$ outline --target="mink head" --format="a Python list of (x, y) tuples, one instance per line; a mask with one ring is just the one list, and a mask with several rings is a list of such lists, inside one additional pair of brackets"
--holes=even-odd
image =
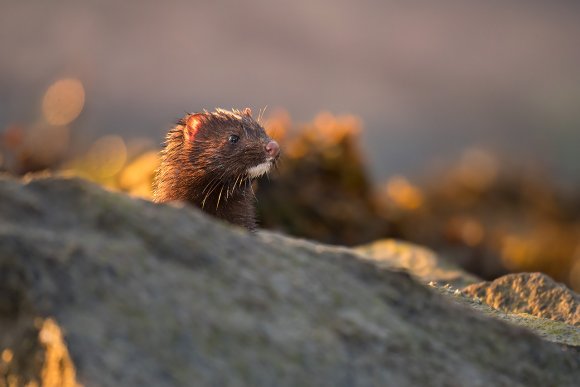
[(262, 126), (252, 118), (250, 109), (228, 111), (219, 109), (213, 112), (189, 114), (181, 120), (167, 134), (165, 146), (161, 153), (161, 163), (156, 172), (154, 184), (154, 202), (164, 202), (178, 200), (187, 201), (209, 213), (232, 223), (254, 230), (256, 225), (251, 181), (268, 172), (278, 159), (280, 151), (278, 144), (267, 136)]
[(268, 172), (278, 159), (279, 153), (279, 147), (277, 143), (269, 138), (265, 132), (263, 127), (252, 118), (250, 109), (228, 111), (219, 109), (214, 112), (209, 112), (190, 114), (180, 122), (183, 135), (182, 152), (187, 156), (183, 162), (190, 164), (187, 169), (194, 169), (213, 180), (220, 180), (224, 183), (242, 179), (249, 180), (254, 179)]
[(158, 202), (174, 200), (187, 200), (203, 208), (206, 202), (215, 199), (216, 207), (223, 202), (222, 195), (227, 199), (247, 190), (252, 180), (268, 172), (278, 159), (280, 151), (278, 144), (267, 136), (262, 126), (252, 118), (250, 109), (229, 111), (218, 109), (216, 111), (190, 114), (183, 118), (167, 135), (164, 149), (161, 154), (161, 165), (157, 171), (154, 186), (154, 199)]

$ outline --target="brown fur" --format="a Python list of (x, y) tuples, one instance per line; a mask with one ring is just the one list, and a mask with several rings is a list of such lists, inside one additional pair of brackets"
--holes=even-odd
[[(229, 111), (219, 109), (215, 111), (188, 115), (178, 122), (176, 126), (170, 130), (166, 137), (165, 146), (161, 153), (161, 164), (156, 173), (154, 185), (154, 202), (164, 202), (178, 200), (189, 202), (206, 212), (225, 221), (245, 227), (250, 230), (256, 230), (256, 225), (252, 179), (247, 173), (247, 169), (262, 163), (269, 158), (264, 148), (270, 140), (263, 128), (252, 117), (248, 108), (242, 112), (237, 110)], [(197, 131), (188, 126), (192, 118), (198, 122)], [(228, 138), (232, 135), (240, 136), (237, 143), (231, 143)]]

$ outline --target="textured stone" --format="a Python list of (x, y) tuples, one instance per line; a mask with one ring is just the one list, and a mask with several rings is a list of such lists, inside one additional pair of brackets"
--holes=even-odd
[(325, 246), (267, 233), (252, 235), (214, 220), (189, 207), (158, 205), (107, 191), (81, 180), (49, 179), (33, 180), (26, 184), (10, 179), (0, 180), (0, 345), (2, 356), (0, 380), (50, 385), (43, 369), (53, 370), (50, 378), (65, 385), (104, 386), (177, 386), (192, 385), (247, 386), (372, 386), (376, 385), (429, 386), (575, 386), (580, 377), (580, 360), (577, 353), (541, 339), (530, 332), (484, 316), (452, 302), (415, 281), (409, 275), (385, 269), (349, 249)]
[(539, 273), (517, 273), (501, 277), (491, 282), (484, 282), (470, 285), (464, 288), (463, 292), (468, 295), (481, 298), (484, 302), (492, 307), (506, 312), (517, 313), (526, 313), (531, 315), (563, 322), (580, 328), (580, 296), (562, 284), (556, 282), (546, 275)]

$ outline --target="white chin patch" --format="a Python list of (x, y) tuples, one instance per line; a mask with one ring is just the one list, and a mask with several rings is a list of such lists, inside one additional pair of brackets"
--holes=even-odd
[(250, 178), (256, 178), (261, 176), (269, 171), (272, 164), (269, 160), (265, 162), (258, 165), (247, 169), (247, 172)]

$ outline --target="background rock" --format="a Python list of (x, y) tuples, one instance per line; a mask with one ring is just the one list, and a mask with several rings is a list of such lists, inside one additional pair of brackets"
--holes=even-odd
[(359, 252), (382, 267), (393, 269), (403, 269), (409, 272), (420, 281), (424, 283), (428, 283), (433, 282), (439, 285), (444, 285), (448, 284), (457, 287), (476, 283), (482, 281), (479, 278), (463, 270), (442, 258), (432, 251), (427, 248), (401, 241), (390, 239), (381, 240), (365, 245), (357, 247), (355, 250)]
[(504, 276), (493, 281), (470, 285), (463, 289), (464, 294), (480, 298), (487, 304), (497, 309), (512, 312), (521, 312), (548, 319), (565, 322), (568, 324), (580, 327), (580, 296), (569, 289), (565, 286), (554, 281), (549, 277), (540, 273), (518, 273)]
[(580, 328), (564, 322), (551, 320), (521, 312), (512, 312), (493, 308), (484, 302), (478, 297), (469, 295), (449, 285), (441, 286), (433, 282), (429, 284), (434, 287), (437, 291), (456, 302), (469, 307), (478, 312), (491, 317), (532, 331), (536, 334), (544, 339), (561, 345), (570, 350), (580, 352)]
[[(80, 180), (40, 179), (24, 185), (17, 180), (0, 181), (0, 342), (3, 353), (0, 378), (45, 383), (48, 377), (42, 370), (48, 365), (57, 364), (58, 380), (90, 386), (183, 385), (333, 385), (338, 386), (367, 385), (574, 386), (580, 377), (580, 360), (576, 352), (567, 351), (524, 330), (485, 317), (449, 301), (411, 279), (408, 274), (382, 269), (348, 249), (325, 246), (267, 233), (251, 235), (208, 218), (192, 208), (156, 205), (109, 192)], [(67, 347), (56, 356), (47, 356), (60, 341)], [(40, 351), (41, 356), (28, 356), (27, 347)], [(45, 324), (52, 328), (42, 335)], [(25, 348), (25, 337), (32, 344)], [(72, 364), (65, 362), (69, 353)], [(60, 331), (65, 339), (58, 341)]]

